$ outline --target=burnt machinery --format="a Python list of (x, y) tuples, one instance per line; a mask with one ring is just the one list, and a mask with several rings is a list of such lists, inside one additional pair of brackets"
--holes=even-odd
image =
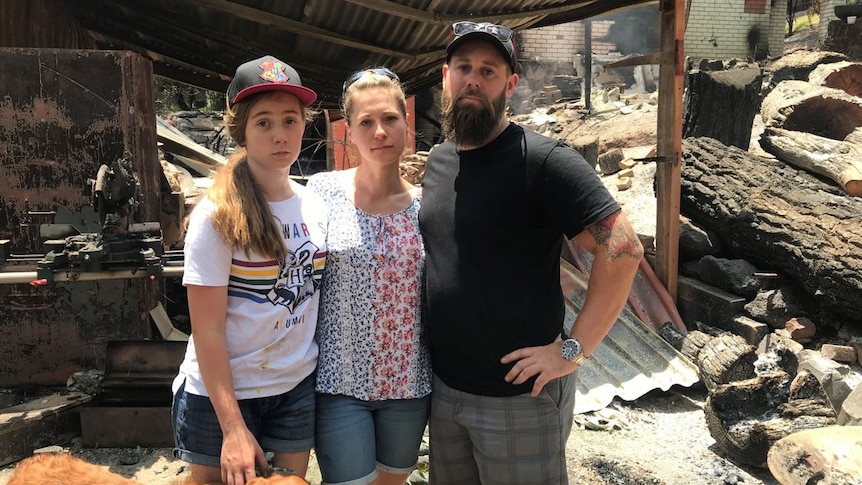
[(130, 155), (127, 151), (123, 158), (115, 160), (109, 165), (101, 164), (96, 178), (88, 180), (86, 189), (89, 193), (93, 208), (98, 215), (101, 231), (96, 233), (81, 233), (71, 224), (41, 224), (40, 229), (45, 255), (36, 265), (36, 284), (52, 284), (56, 272), (95, 273), (117, 270), (143, 271), (146, 276), (153, 278), (161, 276), (164, 252), (160, 226), (159, 222), (132, 222), (141, 199), (139, 186), (133, 175)]
[[(166, 293), (163, 278), (182, 275), (182, 251), (165, 251), (159, 222), (139, 222), (143, 198), (130, 153), (126, 152), (123, 157), (100, 166), (95, 178), (87, 180), (84, 189), (90, 201), (94, 214), (85, 207), (89, 222), (78, 225), (54, 221), (55, 212), (33, 212), (26, 210), (20, 218), (32, 230), (37, 224), (44, 254), (36, 263), (36, 272), (1, 273), (3, 283), (28, 283), (32, 286), (50, 286), (62, 282), (146, 278), (156, 281), (155, 285), (144, 285), (156, 289), (157, 298)], [(170, 419), (171, 382), (182, 359), (188, 337), (173, 326), (162, 304), (158, 303), (149, 311), (161, 337), (117, 340), (109, 337), (99, 342), (100, 337), (111, 333), (89, 327), (81, 332), (96, 336), (94, 346), (104, 346), (99, 361), (105, 364), (92, 398), (79, 412), (83, 446), (170, 446), (172, 442)], [(69, 285), (65, 285), (64, 291), (77, 291)], [(10, 260), (20, 261), (24, 258), (13, 256)], [(91, 369), (82, 373), (90, 376)]]

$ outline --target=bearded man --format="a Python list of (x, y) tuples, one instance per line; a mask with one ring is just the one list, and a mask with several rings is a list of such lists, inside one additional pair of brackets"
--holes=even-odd
[[(443, 69), (442, 128), (447, 140), (432, 150), (426, 164), (420, 222), (426, 253), (426, 298), (423, 313), (427, 325), (434, 377), (430, 426), (430, 483), (435, 484), (568, 484), (565, 449), (572, 424), (577, 370), (599, 345), (624, 307), (643, 249), (621, 209), (580, 154), (566, 145), (508, 122), (505, 106), (519, 82), (513, 32), (506, 27), (488, 23), (456, 22)], [(565, 306), (559, 280), (559, 259), (564, 238), (572, 238), (594, 255), (587, 298), (568, 335), (564, 331)]]

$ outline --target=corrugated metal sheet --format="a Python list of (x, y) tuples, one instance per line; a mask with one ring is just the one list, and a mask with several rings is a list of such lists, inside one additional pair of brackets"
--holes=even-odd
[(101, 49), (131, 49), (153, 60), (156, 74), (210, 89), (224, 91), (238, 64), (265, 54), (272, 54), (296, 66), (303, 77), (303, 82), (322, 94), (323, 107), (332, 107), (337, 103), (342, 81), (351, 71), (374, 65), (387, 65), (398, 73), (410, 94), (438, 83), (451, 23), (463, 19), (491, 20), (518, 30), (582, 19), (632, 6), (653, 3), (657, 0), (477, 0), (469, 2), (450, 0), (236, 0), (149, 0), (145, 2), (119, 2), (112, 0), (54, 0), (58, 8), (66, 8), (75, 16)]
[[(699, 381), (697, 367), (635, 317), (631, 307), (627, 305), (603, 342), (586, 363), (577, 371), (578, 375), (575, 410), (576, 414), (603, 409), (617, 396), (624, 400), (632, 401), (655, 389), (667, 390), (676, 385), (687, 387)], [(560, 278), (566, 302), (566, 327), (568, 331), (580, 311), (586, 294), (587, 278), (567, 261), (561, 260)]]

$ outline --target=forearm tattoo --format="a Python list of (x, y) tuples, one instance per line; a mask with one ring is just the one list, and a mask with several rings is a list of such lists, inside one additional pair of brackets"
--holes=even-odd
[(588, 230), (598, 244), (605, 247), (607, 250), (608, 258), (613, 261), (621, 257), (630, 257), (639, 260), (643, 255), (643, 250), (633, 230), (624, 214), (620, 211), (615, 213), (599, 222), (589, 227)]

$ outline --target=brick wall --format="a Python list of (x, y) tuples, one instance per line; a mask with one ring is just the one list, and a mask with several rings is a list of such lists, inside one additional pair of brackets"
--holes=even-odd
[[(780, 56), (783, 49), (784, 29), (787, 0), (692, 0), (685, 37), (685, 54), (695, 58), (749, 58), (754, 54), (749, 45), (749, 33), (753, 28), (759, 31), (758, 51), (763, 54), (768, 53), (774, 57)], [(521, 58), (525, 60), (534, 60), (571, 65), (576, 59), (576, 55), (584, 52), (584, 21), (579, 21), (560, 25), (524, 30), (519, 33)], [(613, 21), (607, 20), (592, 21), (593, 38), (592, 51), (598, 55), (616, 51), (617, 45), (599, 40), (607, 35)], [(822, 0), (829, 8), (826, 17), (833, 16), (832, 5), (836, 0)], [(825, 38), (825, 26), (824, 31), (820, 38)]]
[(771, 11), (783, 18), (786, 10), (786, 2), (783, 7), (776, 5), (783, 1), (761, 3), (756, 0), (692, 0), (685, 35), (685, 55), (695, 58), (746, 58), (754, 56), (754, 52), (749, 46), (749, 38), (753, 30), (759, 31), (758, 50), (768, 50), (773, 28), (770, 17)]
[(771, 57), (778, 57), (783, 54), (783, 50), (786, 25), (787, 25), (785, 13), (787, 9), (787, 4), (788, 0), (773, 0), (770, 12), (771, 12), (769, 26), (769, 47), (768, 52)]
[[(520, 33), (521, 44), (520, 48), (522, 59), (527, 60), (538, 60), (544, 62), (555, 62), (573, 65), (576, 55), (585, 52), (584, 22), (580, 21), (563, 24), (526, 30)], [(592, 51), (597, 54), (605, 54), (614, 50), (615, 44), (594, 40), (606, 36), (611, 23), (610, 21), (593, 21), (592, 26)]]

